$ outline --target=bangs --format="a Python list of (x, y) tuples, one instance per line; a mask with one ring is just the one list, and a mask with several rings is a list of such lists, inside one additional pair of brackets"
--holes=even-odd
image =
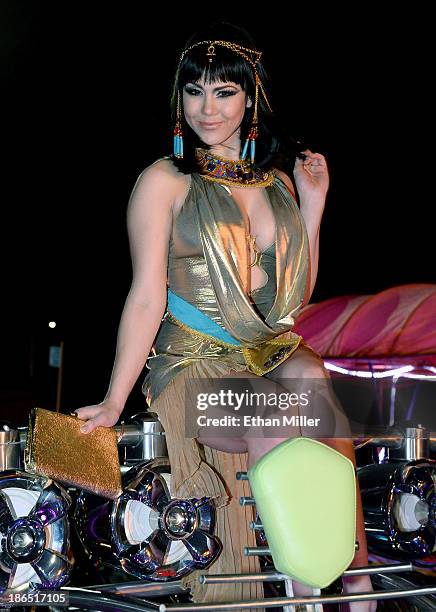
[(225, 48), (221, 47), (215, 46), (215, 54), (210, 63), (207, 54), (207, 46), (203, 45), (193, 49), (185, 56), (180, 66), (177, 85), (180, 89), (189, 82), (193, 83), (201, 81), (204, 75), (205, 82), (209, 84), (217, 82), (232, 82), (240, 85), (245, 92), (250, 89), (254, 79), (252, 66), (241, 56)]

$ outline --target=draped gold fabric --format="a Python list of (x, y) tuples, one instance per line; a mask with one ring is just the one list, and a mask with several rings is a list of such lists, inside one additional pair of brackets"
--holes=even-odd
[[(214, 498), (218, 508), (217, 535), (223, 543), (223, 552), (206, 574), (259, 572), (259, 560), (255, 557), (244, 557), (243, 546), (255, 546), (254, 533), (248, 526), (254, 518), (253, 509), (239, 506), (239, 495), (250, 495), (248, 483), (235, 479), (236, 470), (246, 471), (247, 457), (245, 453), (226, 453), (212, 449), (184, 436), (185, 406), (194, 401), (194, 378), (213, 378), (223, 376), (232, 370), (239, 371), (267, 372), (289, 357), (303, 340), (291, 330), (302, 303), (307, 284), (309, 257), (307, 232), (297, 204), (279, 177), (275, 175), (273, 184), (265, 187), (276, 223), (276, 242), (263, 252), (260, 264), (269, 277), (266, 284), (250, 293), (250, 257), (245, 222), (239, 207), (225, 186), (193, 173), (191, 179), (190, 190), (173, 224), (168, 261), (168, 285), (175, 294), (187, 301), (222, 327), (242, 344), (238, 349), (193, 333), (177, 324), (169, 314), (165, 315), (155, 342), (155, 355), (150, 356), (147, 363), (149, 370), (142, 387), (151, 411), (157, 414), (165, 429), (172, 472), (173, 494), (177, 496), (194, 497), (208, 496)], [(224, 585), (199, 585), (197, 578), (198, 572), (193, 572), (182, 581), (191, 587), (193, 602), (231, 601), (263, 597), (263, 583)]]

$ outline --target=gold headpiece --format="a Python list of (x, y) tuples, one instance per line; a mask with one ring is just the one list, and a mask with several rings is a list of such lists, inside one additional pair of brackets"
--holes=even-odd
[[(194, 48), (201, 45), (208, 45), (208, 51), (206, 55), (209, 56), (209, 62), (212, 62), (212, 57), (216, 55), (214, 47), (215, 45), (219, 45), (227, 48), (241, 55), (250, 63), (255, 67), (255, 65), (261, 58), (262, 52), (244, 47), (236, 43), (220, 40), (215, 40), (213, 41), (203, 41), (195, 43), (183, 51), (180, 57), (180, 62), (186, 54), (188, 52)], [(252, 54), (256, 57), (255, 61), (246, 54), (248, 53)]]
[[(198, 42), (183, 50), (179, 62), (179, 67), (182, 60), (189, 51), (201, 45), (207, 45), (207, 55), (210, 64), (216, 55), (215, 50), (216, 45), (224, 47), (240, 55), (248, 62), (252, 65), (255, 75), (255, 82), (256, 86), (255, 93), (254, 108), (251, 127), (240, 159), (244, 160), (246, 156), (249, 142), (251, 141), (251, 148), (250, 153), (251, 163), (254, 163), (255, 151), (255, 141), (258, 136), (258, 89), (260, 88), (269, 110), (273, 112), (270, 105), (260, 78), (258, 73), (256, 64), (260, 61), (262, 55), (261, 51), (254, 50), (232, 42), (221, 40), (209, 40)], [(174, 155), (179, 158), (183, 158), (183, 136), (181, 124), (181, 108), (180, 91), (178, 88), (177, 97), (177, 112), (176, 125), (174, 131)]]

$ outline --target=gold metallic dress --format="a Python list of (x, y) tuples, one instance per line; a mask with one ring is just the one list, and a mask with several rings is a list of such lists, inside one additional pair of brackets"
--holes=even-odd
[[(304, 298), (308, 273), (309, 257), (307, 231), (297, 204), (280, 178), (273, 172), (273, 183), (265, 187), (276, 221), (276, 241), (263, 251), (259, 264), (268, 275), (268, 281), (260, 288), (250, 292), (250, 258), (248, 232), (240, 210), (226, 185), (208, 180), (201, 173), (192, 173), (188, 194), (178, 215), (174, 218), (168, 258), (168, 285), (170, 290), (217, 324), (239, 342), (239, 346), (196, 330), (178, 319), (167, 309), (155, 341), (155, 352), (147, 361), (148, 371), (142, 388), (151, 412), (156, 413), (165, 430), (172, 473), (172, 495), (178, 497), (213, 497), (217, 507), (216, 534), (223, 543), (223, 551), (209, 569), (200, 573), (223, 574), (260, 572), (258, 557), (243, 556), (244, 546), (256, 546), (254, 532), (248, 525), (254, 519), (253, 508), (239, 505), (239, 496), (250, 495), (249, 482), (236, 480), (235, 472), (247, 470), (247, 453), (227, 453), (199, 444), (196, 438), (185, 438), (185, 405), (195, 400), (193, 378), (212, 378), (221, 377), (231, 371), (250, 371), (260, 376), (268, 373), (289, 357), (304, 340), (291, 330)], [(181, 580), (184, 585), (190, 586), (194, 602), (231, 601), (263, 598), (263, 583), (215, 585), (201, 585), (198, 581), (198, 570)]]

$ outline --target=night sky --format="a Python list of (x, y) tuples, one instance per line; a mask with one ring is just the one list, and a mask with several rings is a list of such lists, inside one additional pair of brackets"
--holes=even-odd
[[(216, 11), (205, 4), (179, 5), (180, 15), (167, 9), (152, 13), (145, 2), (115, 3), (70, 3), (4, 1), (0, 3), (3, 171), (1, 185), (2, 215), (2, 357), (0, 404), (2, 418), (27, 420), (23, 416), (33, 403), (53, 407), (57, 370), (48, 366), (48, 346), (65, 341), (62, 411), (101, 401), (108, 387), (115, 351), (118, 323), (131, 280), (131, 267), (126, 228), (126, 211), (129, 195), (140, 172), (155, 159), (170, 152), (168, 133), (170, 90), (178, 56), (187, 38), (201, 26), (221, 17), (248, 28), (263, 51), (273, 86), (273, 103), (295, 137), (303, 138), (310, 148), (326, 155), (332, 176), (321, 232), (319, 273), (312, 303), (343, 294), (371, 294), (399, 284), (436, 282), (434, 267), (434, 227), (429, 218), (435, 199), (428, 194), (434, 173), (430, 136), (431, 114), (428, 90), (432, 79), (424, 78), (427, 53), (424, 33), (417, 46), (411, 36), (418, 31), (408, 14), (382, 19), (357, 8), (354, 15), (342, 13), (341, 24), (312, 6), (285, 14), (269, 3), (261, 13), (246, 9)], [(143, 406), (139, 387), (142, 374), (128, 401), (133, 410)], [(56, 330), (48, 330), (49, 320), (57, 321)]]

